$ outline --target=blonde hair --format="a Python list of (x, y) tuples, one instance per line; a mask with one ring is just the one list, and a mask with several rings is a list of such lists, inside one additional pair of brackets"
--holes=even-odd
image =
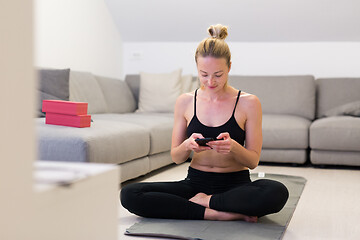
[(221, 58), (225, 58), (227, 63), (228, 67), (230, 67), (231, 61), (231, 55), (230, 50), (227, 44), (224, 40), (228, 36), (227, 27), (220, 24), (218, 24), (214, 26), (212, 25), (208, 28), (208, 32), (210, 36), (201, 41), (197, 48), (195, 55), (195, 60), (197, 64), (197, 59), (199, 56), (203, 57), (212, 56), (210, 57)]

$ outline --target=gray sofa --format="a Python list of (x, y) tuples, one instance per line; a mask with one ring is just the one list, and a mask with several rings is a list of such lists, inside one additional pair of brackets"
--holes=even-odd
[(38, 142), (38, 158), (41, 160), (87, 162), (120, 164), (120, 182), (140, 176), (171, 163), (170, 151), (173, 117), (171, 113), (136, 113), (136, 101), (127, 83), (123, 81), (97, 76), (84, 72), (70, 71), (70, 101), (88, 102), (88, 112), (92, 117), (93, 121), (90, 128), (76, 128), (52, 125), (45, 125), (45, 118), (36, 118), (36, 127)]
[(276, 162), (301, 164), (307, 161), (309, 142), (309, 128), (315, 116), (315, 82), (313, 76), (254, 76), (250, 77), (246, 76), (231, 76), (229, 80), (230, 85), (247, 92), (252, 93), (258, 96), (262, 104), (263, 116), (263, 147), (261, 157), (261, 162)]
[(324, 78), (316, 80), (317, 90), (317, 100), (316, 104), (317, 108), (316, 119), (310, 127), (310, 141), (309, 145), (311, 149), (310, 158), (312, 163), (317, 164), (345, 165), (354, 166), (360, 166), (360, 78)]
[[(74, 128), (44, 124), (44, 118), (36, 118), (36, 129), (38, 137), (39, 159), (46, 160), (111, 163), (120, 165), (121, 177), (121, 182), (137, 177), (172, 163), (170, 154), (173, 113), (136, 113), (139, 92), (140, 75), (127, 75), (125, 81), (96, 76), (90, 73), (70, 71), (70, 100), (88, 102), (89, 106), (88, 112), (92, 115), (93, 122), (90, 128)], [(323, 117), (326, 112), (350, 102), (360, 101), (360, 79), (321, 79), (315, 80), (313, 76), (230, 76), (229, 82), (232, 86), (257, 95), (262, 102), (263, 114), (263, 148), (260, 161), (301, 164), (309, 160), (315, 164), (328, 164), (360, 166), (360, 118), (351, 116), (331, 116)]]
[(322, 165), (337, 165), (360, 166), (360, 78), (343, 78), (315, 79), (311, 76), (266, 76), (262, 77), (236, 76), (231, 76), (229, 80), (231, 85), (257, 95), (262, 102), (263, 114), (263, 148), (261, 158), (261, 162), (269, 162), (304, 163), (309, 159), (313, 164)]

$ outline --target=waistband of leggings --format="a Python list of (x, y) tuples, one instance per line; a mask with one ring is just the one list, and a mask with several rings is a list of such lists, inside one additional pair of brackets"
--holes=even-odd
[(203, 171), (193, 168), (189, 166), (188, 171), (188, 177), (193, 179), (194, 178), (199, 178), (197, 177), (208, 179), (236, 179), (244, 181), (245, 180), (249, 180), (250, 182), (250, 175), (249, 170), (245, 170), (233, 172), (220, 173), (216, 172), (209, 172)]

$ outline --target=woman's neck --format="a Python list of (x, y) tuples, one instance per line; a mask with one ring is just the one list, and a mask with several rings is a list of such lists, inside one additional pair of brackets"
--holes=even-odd
[(224, 86), (224, 88), (220, 89), (217, 91), (212, 91), (208, 90), (205, 88), (201, 87), (201, 93), (200, 93), (202, 98), (206, 99), (206, 100), (214, 102), (222, 100), (225, 98), (227, 98), (229, 93), (231, 92), (232, 88), (228, 86)]

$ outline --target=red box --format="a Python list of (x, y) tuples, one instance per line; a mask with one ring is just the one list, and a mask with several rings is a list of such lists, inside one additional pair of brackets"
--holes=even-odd
[(49, 113), (46, 113), (46, 119), (45, 123), (48, 124), (59, 125), (64, 126), (77, 127), (79, 128), (90, 127), (91, 123), (91, 115), (67, 115), (63, 114), (51, 113), (47, 112)]
[(58, 113), (72, 115), (86, 115), (87, 113), (88, 103), (82, 102), (77, 102), (58, 100), (43, 100), (42, 107), (42, 111), (48, 113)]

